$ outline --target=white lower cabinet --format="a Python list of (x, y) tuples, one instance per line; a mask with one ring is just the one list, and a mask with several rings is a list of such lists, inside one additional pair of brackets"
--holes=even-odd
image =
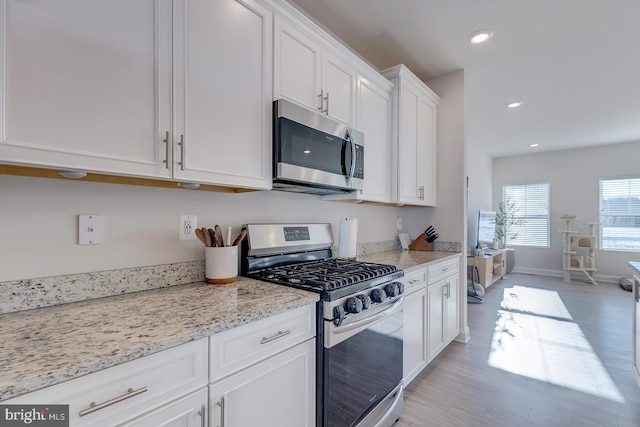
[(315, 305), (309, 305), (211, 336), (210, 353), (210, 378), (209, 403), (211, 426), (242, 427), (267, 426), (290, 427), (313, 427), (315, 423)]
[(422, 370), (427, 364), (427, 304), (426, 269), (422, 267), (419, 271), (411, 272), (404, 277), (405, 286), (404, 309), (403, 340), (403, 376), (405, 385), (409, 384)]
[(311, 339), (294, 347), (235, 374), (210, 386), (210, 407), (212, 426), (233, 427), (275, 426), (280, 427), (311, 427), (315, 425), (315, 340)]
[[(8, 404), (38, 403), (45, 404), (69, 404), (69, 425), (91, 427), (124, 425), (147, 426), (169, 425), (174, 426), (202, 426), (202, 419), (197, 413), (206, 404), (208, 338), (166, 350), (55, 385), (2, 402)], [(191, 398), (194, 391), (199, 398)], [(162, 420), (167, 424), (160, 424), (155, 420)], [(170, 424), (165, 422), (170, 419), (174, 419)]]
[(457, 335), (459, 331), (458, 322), (459, 266), (459, 256), (453, 260), (445, 261), (429, 266), (428, 271), (427, 297), (428, 303), (428, 316), (427, 320), (428, 330), (428, 361), (433, 360)]

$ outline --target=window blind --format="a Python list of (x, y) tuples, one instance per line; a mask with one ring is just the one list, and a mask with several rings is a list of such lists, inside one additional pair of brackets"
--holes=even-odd
[(517, 220), (521, 220), (511, 227), (510, 233), (517, 233), (516, 239), (507, 239), (507, 245), (542, 247), (549, 247), (549, 201), (550, 183), (536, 183), (534, 184), (527, 184), (507, 185), (503, 186), (503, 192), (502, 197), (503, 201), (509, 201), (514, 203), (517, 210), (514, 215)]
[(606, 250), (631, 251), (640, 251), (640, 178), (628, 178), (624, 179), (601, 179), (600, 184), (600, 248)]

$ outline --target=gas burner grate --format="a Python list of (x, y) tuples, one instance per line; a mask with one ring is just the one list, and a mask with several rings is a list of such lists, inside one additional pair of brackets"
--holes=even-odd
[(396, 271), (396, 267), (388, 265), (378, 264), (342, 259), (329, 259), (278, 266), (264, 269), (253, 273), (252, 277), (277, 283), (315, 289), (323, 291), (330, 291), (387, 275)]

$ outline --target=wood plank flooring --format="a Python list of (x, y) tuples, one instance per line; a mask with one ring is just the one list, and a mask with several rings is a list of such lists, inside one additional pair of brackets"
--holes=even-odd
[(640, 427), (640, 390), (634, 378), (631, 365), (632, 295), (615, 284), (601, 283), (598, 287), (563, 283), (561, 279), (512, 273), (508, 278), (491, 286), (483, 297), (484, 304), (467, 304), (471, 340), (468, 344), (452, 343), (405, 388), (404, 413), (394, 427), (440, 426), (445, 427), (510, 427), (523, 426), (556, 427), (574, 426), (587, 427)]

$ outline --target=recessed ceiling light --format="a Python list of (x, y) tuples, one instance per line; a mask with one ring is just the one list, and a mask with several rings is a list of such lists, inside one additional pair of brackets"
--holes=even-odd
[(512, 109), (514, 109), (520, 107), (523, 103), (523, 101), (515, 101), (517, 102), (512, 102), (507, 105), (507, 108)]
[(539, 144), (537, 143), (533, 143), (529, 145), (530, 147), (534, 148), (539, 146)]
[(468, 39), (470, 43), (475, 44), (479, 44), (485, 42), (490, 39), (493, 35), (493, 31), (486, 29), (482, 29), (484, 30), (479, 30), (469, 35)]

